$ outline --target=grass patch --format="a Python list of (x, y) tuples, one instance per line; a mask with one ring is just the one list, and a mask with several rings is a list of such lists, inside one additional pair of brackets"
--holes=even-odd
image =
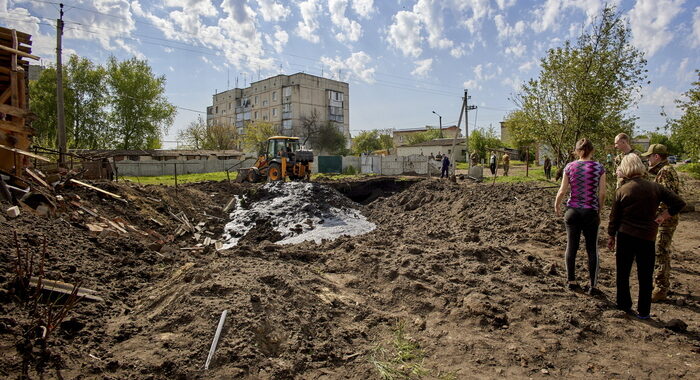
[(328, 173), (319, 173), (311, 175), (311, 181), (319, 179), (326, 180), (330, 180), (334, 181), (348, 179), (357, 179), (372, 176), (378, 175), (373, 173), (365, 174), (350, 174)]
[[(227, 180), (227, 176), (225, 171), (221, 172), (204, 173), (182, 174), (177, 176), (177, 180), (178, 184), (208, 181), (220, 181)], [(165, 175), (163, 176), (140, 177), (128, 176), (119, 177), (120, 180), (127, 180), (144, 185), (166, 185), (171, 186), (175, 185), (175, 175)], [(237, 176), (237, 172), (230, 172), (230, 179), (234, 181)]]
[(418, 342), (405, 333), (405, 321), (398, 321), (394, 328), (393, 335), (391, 342), (385, 346), (381, 344), (377, 345), (371, 352), (369, 360), (376, 368), (381, 378), (386, 380), (407, 379), (436, 378), (444, 380), (449, 380), (456, 379), (456, 372), (444, 373), (440, 371), (433, 373), (424, 366), (426, 356)]
[(676, 168), (679, 171), (689, 173), (693, 178), (700, 179), (700, 163), (690, 163), (686, 164), (677, 165)]
[[(529, 182), (542, 181), (548, 184), (557, 185), (557, 183), (553, 180), (547, 181), (544, 171), (541, 167), (535, 168), (531, 167), (527, 176), (519, 171), (518, 170), (519, 175), (513, 175), (512, 167), (508, 176), (503, 176), (503, 172), (502, 168), (497, 172), (496, 183), (510, 183)], [(484, 182), (493, 182), (493, 177), (487, 167), (484, 171)]]

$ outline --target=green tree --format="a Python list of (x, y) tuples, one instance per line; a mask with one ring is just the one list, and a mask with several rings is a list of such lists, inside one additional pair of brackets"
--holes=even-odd
[(378, 135), (380, 146), (381, 149), (386, 150), (390, 150), (394, 148), (394, 144), (393, 139), (391, 134), (391, 130), (387, 129), (383, 130), (378, 130)]
[(670, 137), (664, 134), (655, 132), (651, 132), (649, 136), (650, 140), (650, 144), (662, 144), (666, 146), (668, 150), (670, 155), (677, 155), (682, 153), (682, 145), (675, 141)]
[(478, 128), (471, 131), (469, 139), (469, 144), (470, 152), (476, 152), (481, 159), (486, 159), (490, 149), (497, 149), (502, 147), (502, 144), (499, 138), (497, 137), (493, 128), (483, 129)]
[(383, 149), (380, 140), (380, 132), (377, 130), (372, 130), (370, 131), (363, 131), (358, 134), (353, 140), (352, 152), (356, 154), (370, 153), (376, 150)]
[(178, 132), (178, 140), (184, 142), (185, 146), (191, 149), (199, 150), (204, 148), (207, 138), (207, 125), (201, 115), (194, 121), (190, 122), (188, 126), (185, 129)]
[(322, 124), (311, 138), (311, 143), (314, 149), (320, 152), (327, 152), (331, 154), (341, 154), (345, 153), (346, 137), (332, 122), (329, 121)]
[(97, 149), (111, 146), (113, 129), (109, 128), (107, 120), (108, 116), (106, 109), (109, 101), (106, 80), (106, 72), (104, 68), (95, 64), (86, 58), (81, 58), (76, 55), (71, 55), (66, 66), (69, 92), (65, 100), (65, 109), (68, 141), (71, 148), (84, 149)]
[(429, 128), (429, 129), (425, 131), (412, 134), (407, 136), (407, 144), (412, 145), (424, 142), (433, 140), (439, 138), (440, 134), (440, 130), (438, 129)]
[(538, 79), (531, 79), (522, 86), (522, 91), (513, 99), (524, 114), (516, 128), (527, 129), (519, 132), (525, 140), (529, 137), (551, 146), (560, 161), (569, 161), (570, 152), (578, 139), (586, 136), (599, 148), (610, 145), (616, 135), (623, 131), (631, 135), (636, 118), (628, 114), (627, 110), (636, 104), (642, 85), (646, 78), (646, 62), (642, 53), (631, 44), (631, 33), (629, 27), (614, 8), (606, 7), (586, 30), (579, 37), (575, 43), (566, 41), (563, 47), (550, 49), (541, 62), (541, 70)]
[(668, 124), (672, 132), (672, 140), (677, 141), (682, 141), (682, 148), (684, 152), (695, 158), (700, 158), (700, 70), (696, 70), (696, 74), (698, 75), (698, 79), (691, 84), (694, 86), (684, 93), (684, 99), (675, 100), (684, 114), (679, 119), (669, 120)]
[(166, 133), (174, 118), (176, 111), (175, 106), (169, 103), (165, 95), (165, 76), (155, 76), (146, 61), (135, 58), (119, 62), (113, 55), (107, 62), (107, 82), (110, 89), (111, 112), (109, 120), (114, 130), (117, 147), (121, 149), (150, 149), (160, 147), (161, 136)]
[(268, 138), (273, 136), (278, 135), (278, 130), (274, 127), (272, 123), (260, 121), (255, 121), (247, 124), (243, 138), (243, 144), (245, 149), (249, 152), (254, 152), (259, 155), (264, 154), (267, 148), (267, 142)]
[[(34, 144), (45, 147), (54, 148), (57, 146), (57, 134), (56, 127), (57, 123), (56, 79), (56, 70), (52, 67), (48, 67), (41, 71), (38, 80), (30, 81), (29, 86), (30, 109), (37, 117), (32, 123), (32, 127), (35, 129)], [(67, 77), (64, 73), (64, 93), (68, 93), (67, 88)]]

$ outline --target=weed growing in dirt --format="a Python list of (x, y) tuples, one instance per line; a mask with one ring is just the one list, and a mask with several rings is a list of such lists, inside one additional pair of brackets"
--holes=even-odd
[(686, 172), (692, 175), (695, 179), (700, 179), (700, 163), (691, 163), (687, 164), (684, 164), (676, 166), (676, 169), (679, 171)]
[(394, 329), (392, 341), (386, 347), (382, 344), (378, 344), (372, 351), (369, 358), (370, 363), (374, 365), (382, 379), (388, 380), (401, 379), (419, 379), (428, 376), (441, 379), (448, 380), (456, 379), (456, 373), (442, 373), (440, 370), (436, 375), (432, 375), (430, 370), (425, 367), (425, 353), (420, 346), (419, 343), (405, 333), (405, 321), (398, 321)]

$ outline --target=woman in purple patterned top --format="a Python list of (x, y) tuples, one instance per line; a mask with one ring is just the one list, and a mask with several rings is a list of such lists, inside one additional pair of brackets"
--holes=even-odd
[(590, 283), (589, 294), (594, 295), (599, 293), (596, 287), (599, 268), (598, 245), (598, 235), (600, 220), (599, 214), (604, 203), (606, 187), (605, 170), (602, 164), (592, 160), (594, 148), (590, 140), (583, 138), (576, 143), (575, 152), (579, 159), (566, 165), (561, 185), (555, 200), (555, 211), (557, 215), (561, 215), (562, 199), (567, 193), (571, 193), (566, 203), (566, 210), (564, 217), (567, 233), (567, 245), (565, 259), (568, 283), (568, 288), (574, 290), (581, 290), (576, 280), (575, 271), (575, 260), (580, 241), (580, 236), (583, 232), (588, 258), (588, 264)]

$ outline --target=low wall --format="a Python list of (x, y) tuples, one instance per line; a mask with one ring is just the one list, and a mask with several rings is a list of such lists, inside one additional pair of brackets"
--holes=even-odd
[(233, 159), (229, 160), (191, 160), (183, 161), (179, 160), (163, 161), (146, 161), (142, 162), (136, 161), (120, 161), (116, 162), (117, 171), (119, 176), (135, 176), (139, 177), (169, 175), (174, 175), (177, 169), (177, 174), (208, 173), (225, 171), (233, 166), (232, 171), (236, 171), (239, 168), (252, 166), (256, 160), (252, 159), (240, 160)]

